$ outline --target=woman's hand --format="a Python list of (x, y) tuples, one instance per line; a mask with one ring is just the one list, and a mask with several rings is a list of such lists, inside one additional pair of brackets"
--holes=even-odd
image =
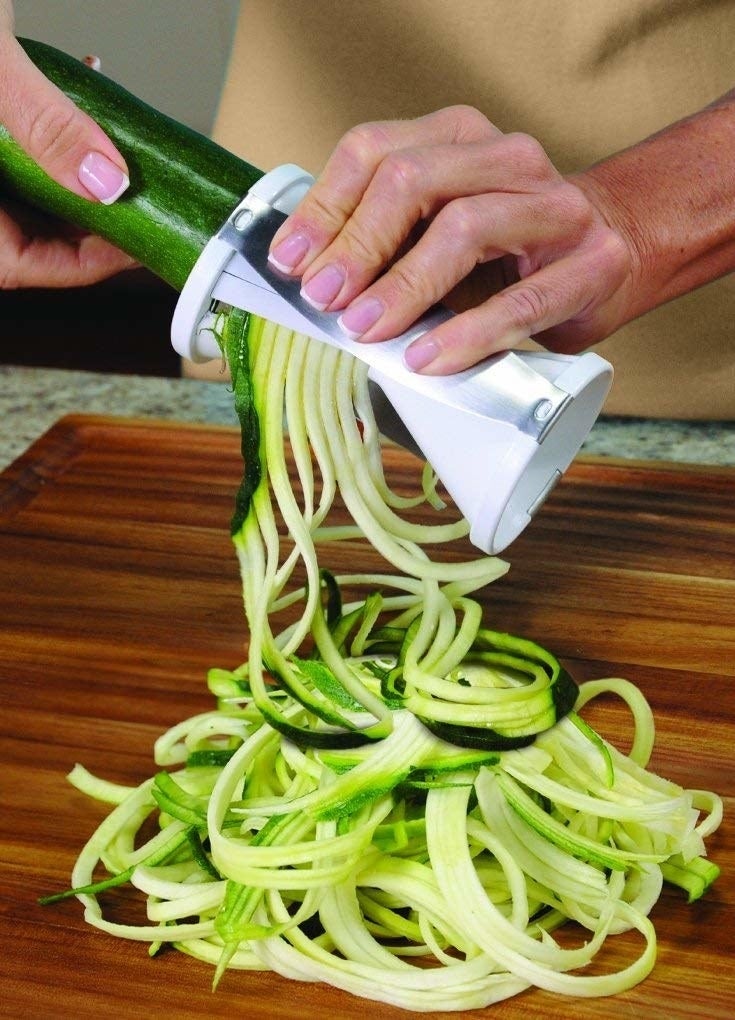
[[(114, 202), (128, 186), (127, 168), (124, 160), (103, 131), (36, 68), (14, 38), (12, 8), (8, 0), (0, 0), (0, 121), (23, 149), (57, 182), (91, 201)], [(94, 282), (133, 265), (134, 261), (102, 239), (74, 231), (50, 219), (42, 219), (0, 196), (0, 288), (76, 286)]]
[(373, 123), (356, 127), (342, 139), (317, 182), (274, 239), (270, 260), (282, 270), (302, 277), (303, 294), (318, 307), (342, 311), (341, 322), (346, 334), (371, 343), (400, 334), (437, 300), (468, 309), (413, 343), (405, 353), (408, 367), (431, 375), (459, 371), (530, 336), (557, 351), (575, 352), (608, 335), (622, 323), (636, 271), (635, 246), (609, 224), (600, 208), (581, 186), (560, 176), (538, 142), (524, 134), (503, 134), (477, 110), (455, 106), (412, 121)]

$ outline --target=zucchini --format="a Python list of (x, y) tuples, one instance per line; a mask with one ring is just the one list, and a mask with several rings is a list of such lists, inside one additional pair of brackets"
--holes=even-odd
[(111, 241), (176, 289), (180, 291), (202, 249), (253, 184), (262, 176), (262, 172), (197, 132), (160, 113), (105, 76), (50, 46), (22, 38), (19, 42), (39, 69), (102, 127), (125, 157), (129, 168), (130, 186), (122, 198), (109, 206), (81, 198), (54, 182), (14, 141), (6, 129), (0, 124), (0, 192), (12, 194), (39, 208)]

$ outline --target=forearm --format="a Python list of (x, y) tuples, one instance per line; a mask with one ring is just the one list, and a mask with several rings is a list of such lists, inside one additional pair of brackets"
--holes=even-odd
[(673, 125), (646, 140), (603, 161), (573, 178), (612, 226), (628, 240), (635, 261), (621, 324), (735, 269), (735, 89), (699, 113)]

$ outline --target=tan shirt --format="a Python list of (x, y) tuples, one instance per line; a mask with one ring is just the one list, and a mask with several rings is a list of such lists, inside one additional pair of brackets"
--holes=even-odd
[[(367, 120), (416, 116), (459, 101), (478, 107), (503, 130), (523, 130), (539, 138), (562, 173), (582, 168), (701, 108), (733, 86), (732, 42), (735, 37), (735, 0), (347, 0), (243, 0), (230, 65), (215, 128), (216, 139), (262, 169), (293, 161), (317, 173), (341, 135), (354, 124)], [(729, 276), (641, 317), (595, 348), (616, 366), (616, 383), (606, 408), (609, 413), (673, 417), (735, 418), (735, 276)]]

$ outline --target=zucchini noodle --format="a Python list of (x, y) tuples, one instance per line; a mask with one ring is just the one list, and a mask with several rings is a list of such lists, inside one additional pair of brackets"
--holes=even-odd
[[(295, 980), (326, 982), (347, 992), (417, 1011), (474, 1009), (495, 1003), (533, 986), (566, 995), (602, 996), (624, 991), (645, 978), (655, 964), (656, 934), (648, 916), (666, 880), (698, 898), (719, 872), (706, 858), (705, 842), (722, 820), (722, 801), (713, 793), (683, 789), (647, 770), (655, 731), (644, 695), (623, 679), (590, 681), (578, 688), (554, 656), (528, 639), (488, 630), (472, 593), (505, 574), (507, 563), (484, 555), (463, 562), (436, 551), (467, 535), (466, 521), (431, 524), (410, 519), (418, 508), (443, 506), (432, 471), (424, 468), (417, 493), (394, 493), (387, 483), (363, 365), (331, 348), (233, 310), (220, 324), (242, 426), (245, 472), (233, 519), (233, 542), (239, 562), (249, 637), (248, 660), (234, 669), (211, 669), (208, 683), (218, 707), (173, 726), (155, 742), (156, 774), (131, 791), (75, 767), (70, 779), (80, 790), (115, 806), (81, 852), (72, 875), (72, 889), (43, 901), (78, 895), (90, 924), (116, 936), (150, 942), (152, 954), (166, 944), (213, 966), (215, 985), (228, 970), (268, 969)], [(623, 755), (576, 714), (601, 693), (621, 697), (632, 710), (632, 751)], [(146, 898), (147, 925), (107, 921), (102, 898), (129, 882)], [(358, 557), (365, 542), (389, 564), (388, 571), (334, 574), (328, 567), (330, 551), (341, 542)], [(641, 941), (637, 956), (627, 938), (623, 969), (605, 968), (605, 943), (629, 931)], [(338, 494), (353, 523), (334, 522), (330, 515)], [(561, 944), (552, 933), (572, 921)]]

